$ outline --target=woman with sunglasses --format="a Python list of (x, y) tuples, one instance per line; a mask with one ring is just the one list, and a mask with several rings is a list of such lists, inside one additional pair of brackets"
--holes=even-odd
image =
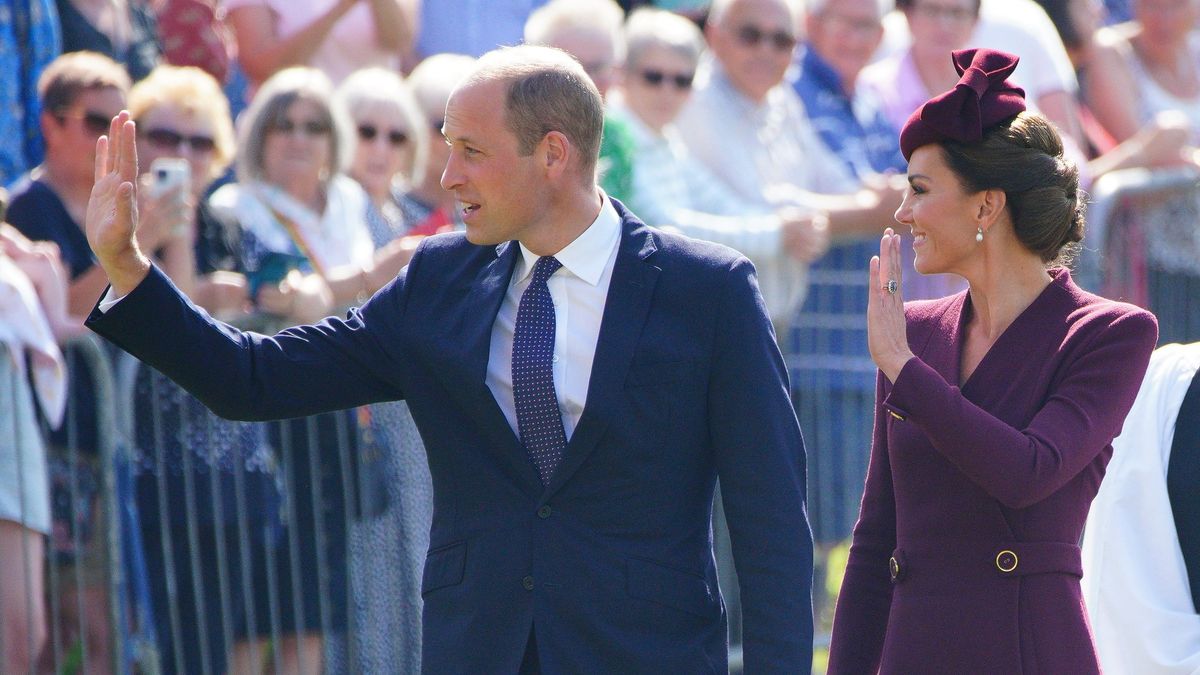
[[(281, 497), (265, 424), (222, 420), (177, 386), (150, 368), (139, 367), (134, 376), (134, 480), (158, 647), (164, 673), (201, 672), (207, 663), (214, 672), (223, 672), (230, 657), (236, 663), (245, 660), (254, 631), (249, 617), (262, 624), (269, 613), (265, 560), (279, 528)], [(130, 91), (129, 112), (138, 124), (143, 193), (159, 193), (164, 208), (177, 214), (175, 226), (184, 235), (172, 238), (156, 255), (159, 265), (192, 300), (213, 314), (234, 322), (245, 315), (248, 305), (238, 229), (219, 220), (200, 197), (234, 158), (234, 133), (227, 101), (216, 79), (196, 67), (158, 66)], [(164, 183), (163, 160), (185, 168), (186, 182)], [(195, 630), (204, 621), (206, 632)]]
[[(348, 115), (334, 99), (332, 84), (323, 72), (300, 66), (280, 71), (264, 83), (239, 122), (238, 182), (220, 187), (209, 200), (217, 214), (240, 224), (250, 297), (257, 309), (285, 325), (315, 321), (375, 290), (384, 281), (375, 279), (375, 253), (366, 219), (368, 197), (358, 183), (344, 174), (353, 150), (353, 129)], [(321, 672), (324, 655), (324, 638), (341, 633), (346, 628), (349, 586), (346, 553), (347, 522), (359, 512), (377, 514), (385, 504), (384, 471), (361, 466), (355, 412), (339, 411), (269, 425), (270, 439), (282, 458), (287, 498), (286, 526), (273, 572), (279, 598), (278, 621), (264, 636), (280, 632), (286, 637), (276, 646), (283, 672)], [(362, 502), (356, 503), (347, 485), (362, 488)]]
[[(432, 485), (424, 445), (405, 401), (376, 403), (357, 411), (361, 433), (384, 459), (389, 508), (377, 518), (352, 524), (350, 531), (350, 571), (358, 582), (354, 636), (358, 669), (363, 672), (419, 672), (421, 648), (421, 581), (432, 516)], [(385, 252), (395, 269), (406, 263), (425, 234), (417, 233), (403, 202), (405, 192), (422, 179), (431, 134), (406, 82), (394, 72), (379, 67), (356, 71), (338, 89), (337, 98), (352, 117), (358, 136), (348, 174), (362, 185), (369, 198), (366, 220), (378, 255)], [(330, 672), (342, 672), (342, 664), (330, 663)]]

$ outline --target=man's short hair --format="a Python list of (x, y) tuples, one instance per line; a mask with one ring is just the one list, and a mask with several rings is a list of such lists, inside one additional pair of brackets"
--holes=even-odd
[[(830, 3), (836, 0), (805, 0), (804, 5), (805, 12), (809, 15), (817, 15), (824, 11)], [(881, 19), (894, 9), (897, 6), (895, 0), (875, 0), (878, 10), (878, 15)]]
[(65, 53), (56, 58), (45, 68), (38, 81), (38, 94), (44, 112), (57, 113), (71, 107), (83, 92), (106, 89), (115, 89), (127, 97), (131, 86), (131, 80), (124, 67), (104, 54), (87, 51)]
[(531, 13), (525, 24), (524, 31), (524, 39), (527, 44), (538, 45), (554, 44), (561, 31), (585, 29), (600, 31), (608, 34), (613, 42), (619, 63), (624, 58), (624, 46), (622, 38), (622, 27), (625, 17), (623, 10), (614, 0), (549, 0), (551, 1)]
[[(707, 20), (709, 24), (720, 25), (724, 19), (725, 15), (733, 4), (740, 0), (713, 0), (710, 9)], [(804, 7), (800, 0), (778, 0), (789, 9), (794, 19), (798, 22), (803, 14)]]
[(444, 117), (447, 101), (450, 95), (460, 82), (476, 68), (476, 58), (467, 55), (448, 53), (438, 53), (425, 58), (415, 67), (406, 80), (422, 113), (431, 121)]
[(522, 45), (495, 49), (481, 56), (475, 71), (464, 80), (463, 86), (492, 80), (506, 82), (505, 109), (506, 126), (517, 138), (519, 152), (528, 156), (549, 132), (557, 131), (563, 134), (578, 151), (581, 171), (593, 181), (604, 123), (603, 101), (597, 88), (580, 64), (565, 51), (543, 46)]
[(703, 36), (698, 26), (689, 19), (670, 11), (647, 7), (641, 7), (632, 12), (625, 24), (626, 58), (627, 66), (639, 64), (645, 52), (656, 47), (661, 47), (677, 53), (695, 67), (705, 47)]

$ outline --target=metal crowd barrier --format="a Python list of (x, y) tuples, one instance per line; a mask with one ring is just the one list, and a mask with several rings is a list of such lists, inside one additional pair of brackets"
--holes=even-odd
[[(20, 559), (0, 562), (45, 570), (45, 645), (35, 644), (40, 625), (0, 632), (0, 672), (8, 672), (6, 634), (26, 636), (25, 652), (39, 652), (29, 673), (194, 673), (310, 671), (318, 666), (326, 673), (419, 672), (420, 567), (427, 547), (432, 488), (420, 445), (408, 444), (401, 459), (364, 440), (365, 411), (332, 414), (333, 425), (310, 418), (276, 426), (221, 421), (162, 376), (89, 334), (64, 346), (72, 392), (60, 431), (35, 421), (33, 434), (42, 437), (48, 459), (47, 479), (53, 519), (42, 560), (27, 552)], [(0, 460), (23, 461), (23, 453), (8, 457), (29, 428), (10, 428), (9, 420), (34, 414), (29, 396), (18, 400), (16, 368), (0, 369)], [(416, 432), (398, 403), (374, 409), (378, 422)], [(323, 635), (315, 649), (287, 639), (289, 633)], [(320, 447), (301, 447), (301, 436), (325, 433)], [(0, 344), (0, 365), (13, 363)], [(25, 588), (26, 604), (33, 604), (33, 588)]]
[(1124, 299), (1149, 309), (1159, 318), (1160, 344), (1200, 340), (1200, 171), (1190, 168), (1153, 170), (1137, 169), (1110, 173), (1098, 179), (1093, 187), (1085, 238), (1077, 267), (1080, 286), (1109, 297)]

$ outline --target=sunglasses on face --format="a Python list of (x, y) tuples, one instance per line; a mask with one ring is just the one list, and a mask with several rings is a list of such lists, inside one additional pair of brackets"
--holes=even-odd
[(764, 42), (768, 42), (776, 51), (789, 52), (796, 46), (797, 40), (795, 36), (785, 30), (771, 31), (765, 31), (755, 26), (745, 25), (738, 28), (735, 34), (741, 44), (750, 48), (755, 48)]
[(198, 153), (208, 153), (215, 150), (215, 139), (209, 136), (197, 135), (184, 135), (170, 129), (156, 128), (144, 132), (144, 136), (151, 144), (164, 149), (176, 149), (182, 144), (186, 144), (194, 151)]
[(95, 111), (88, 110), (76, 113), (64, 111), (59, 111), (56, 116), (62, 124), (67, 118), (81, 120), (84, 127), (88, 132), (98, 136), (106, 133), (109, 129), (111, 117)]
[(276, 121), (270, 126), (270, 130), (285, 134), (289, 134), (299, 130), (305, 135), (311, 137), (316, 137), (326, 135), (330, 133), (332, 128), (330, 123), (322, 120), (306, 120), (302, 122), (297, 122), (288, 118), (283, 118)]
[[(382, 132), (376, 126), (367, 124), (357, 126), (358, 134), (363, 141), (371, 142)], [(399, 147), (406, 143), (408, 139), (408, 135), (402, 130), (392, 129), (386, 132), (386, 137), (389, 143), (393, 146)]]
[(678, 90), (689, 90), (692, 86), (694, 78), (694, 73), (683, 73), (669, 74), (657, 69), (645, 69), (640, 72), (640, 76), (646, 84), (655, 87), (661, 86), (667, 82), (673, 83)]

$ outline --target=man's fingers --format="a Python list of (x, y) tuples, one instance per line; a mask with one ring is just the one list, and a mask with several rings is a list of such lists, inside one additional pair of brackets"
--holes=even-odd
[(137, 179), (138, 173), (136, 143), (136, 124), (130, 119), (127, 111), (122, 111), (119, 117), (125, 118), (122, 127), (121, 143), (120, 162), (118, 169), (122, 181), (132, 183)]
[(127, 181), (121, 183), (117, 189), (117, 195), (115, 205), (115, 210), (116, 222), (122, 225), (133, 226), (134, 200), (135, 198), (133, 184)]
[(109, 136), (101, 135), (96, 142), (96, 153), (94, 165), (94, 182), (99, 182), (108, 172), (108, 162)]

